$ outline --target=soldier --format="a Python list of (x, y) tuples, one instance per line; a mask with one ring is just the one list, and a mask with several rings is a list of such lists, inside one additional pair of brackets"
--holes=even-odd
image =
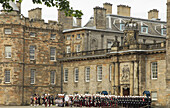
[(31, 96), (30, 99), (31, 106), (33, 106), (34, 102), (33, 96)]
[(45, 103), (45, 107), (47, 107), (48, 102), (48, 98), (46, 93), (45, 95), (45, 99), (44, 97)]
[(41, 105), (40, 104), (40, 97), (41, 96), (37, 95), (37, 106)]
[(37, 98), (35, 93), (33, 98), (34, 100), (34, 106), (38, 105), (37, 104)]
[(44, 93), (41, 97), (42, 101), (42, 106), (45, 106), (45, 95)]
[(54, 98), (52, 94), (50, 98), (51, 100), (51, 106), (54, 105)]

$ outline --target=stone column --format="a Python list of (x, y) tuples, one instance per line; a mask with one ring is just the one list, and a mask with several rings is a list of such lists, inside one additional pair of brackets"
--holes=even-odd
[(111, 86), (112, 86), (111, 90), (111, 94), (115, 94), (114, 86), (115, 84), (115, 63), (112, 63), (112, 67), (111, 80)]
[(134, 95), (134, 62), (132, 62), (132, 67), (130, 71), (130, 95)]
[(138, 86), (139, 88), (138, 83), (138, 78), (139, 80), (138, 75), (138, 62), (134, 62), (134, 95), (137, 96), (139, 95), (138, 90)]
[(115, 64), (115, 84), (116, 88), (115, 91), (115, 95), (119, 95), (120, 94), (119, 91), (120, 93), (119, 88), (119, 78), (120, 80), (119, 75), (119, 63), (117, 61)]

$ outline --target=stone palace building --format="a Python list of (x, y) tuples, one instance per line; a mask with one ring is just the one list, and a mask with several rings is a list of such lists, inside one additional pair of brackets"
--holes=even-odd
[(163, 106), (168, 106), (170, 103), (170, 84), (169, 49), (169, 32), (170, 18), (170, 0), (168, 0), (167, 6), (168, 8), (167, 16), (168, 16), (167, 22), (161, 21), (158, 16), (159, 11), (155, 9), (148, 11), (148, 19), (144, 19), (131, 17), (131, 7), (123, 5), (117, 5), (117, 15), (112, 14), (112, 4), (104, 2), (103, 7), (94, 7), (94, 14), (83, 28), (81, 25), (81, 18), (76, 18), (76, 22), (72, 17), (66, 17), (62, 11), (58, 10), (58, 21), (49, 21), (46, 24), (41, 17), (41, 8), (38, 8), (28, 11), (28, 18), (23, 16), (21, 13), (21, 5), (18, 1), (17, 3), (10, 2), (14, 10), (9, 13), (2, 10), (0, 16), (0, 67), (0, 105), (24, 105), (30, 103), (30, 96), (35, 93), (41, 95), (45, 93), (53, 94), (54, 95), (58, 93), (73, 94), (92, 94), (101, 93), (101, 91), (106, 91), (110, 94), (115, 95), (131, 95), (136, 96), (143, 95), (143, 91), (151, 91), (152, 105)]

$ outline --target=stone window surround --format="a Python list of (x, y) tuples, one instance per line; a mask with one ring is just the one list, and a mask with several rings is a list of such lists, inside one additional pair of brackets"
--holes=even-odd
[(112, 44), (111, 47), (113, 45), (114, 41), (114, 39), (107, 39), (107, 48), (109, 48), (108, 43), (109, 42), (113, 43)]
[(67, 35), (66, 38), (67, 42), (69, 40), (71, 40), (71, 35)]
[[(151, 79), (155, 80), (156, 79), (158, 78), (158, 65), (157, 61), (156, 61), (152, 62), (151, 63)], [(154, 79), (153, 77), (153, 73), (154, 75), (155, 73), (154, 74), (152, 68), (154, 67), (152, 67), (154, 62), (155, 63), (156, 63), (156, 71), (155, 69), (156, 74), (156, 75)]]
[(51, 34), (50, 37), (50, 39), (55, 40), (56, 38), (56, 34)]
[(81, 46), (82, 45), (78, 44), (76, 46), (76, 52), (80, 52), (81, 50), (80, 51)]
[(120, 31), (123, 31), (125, 27), (125, 24), (124, 23), (120, 23)]

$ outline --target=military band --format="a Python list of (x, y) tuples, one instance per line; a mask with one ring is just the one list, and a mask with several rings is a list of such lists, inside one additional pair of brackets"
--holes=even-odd
[(124, 96), (106, 95), (95, 94), (93, 95), (88, 94), (82, 95), (70, 95), (58, 94), (54, 97), (53, 95), (48, 94), (44, 94), (41, 96), (35, 94), (31, 96), (30, 101), (31, 106), (37, 106), (41, 105), (45, 107), (55, 106), (64, 107), (64, 106), (71, 107), (73, 106), (78, 107), (107, 107), (116, 108), (120, 106), (122, 107), (135, 108), (145, 107), (149, 108), (151, 105), (151, 99), (150, 97), (142, 96)]

